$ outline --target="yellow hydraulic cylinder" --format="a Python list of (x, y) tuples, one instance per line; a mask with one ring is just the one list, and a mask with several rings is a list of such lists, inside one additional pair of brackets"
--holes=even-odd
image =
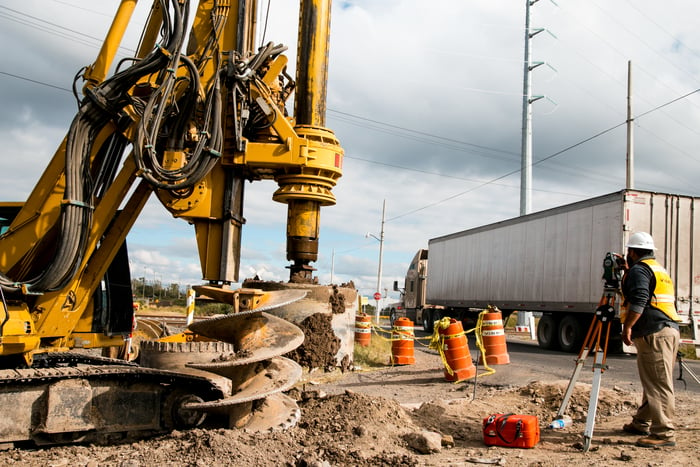
[(329, 47), (331, 0), (302, 0), (300, 8), (299, 42), (297, 54), (297, 65), (295, 111), (296, 124), (324, 127), (326, 114), (327, 79)]
[[(327, 86), (327, 77), (330, 25), (331, 0), (301, 0), (300, 9), (295, 108), (295, 129), (300, 136), (319, 132), (327, 134), (320, 140), (337, 142), (331, 131), (324, 128), (325, 122)], [(339, 175), (339, 163), (330, 170), (324, 169), (305, 170), (302, 166), (300, 172), (291, 177), (285, 176), (277, 178), (280, 188), (273, 198), (288, 204), (287, 234), (287, 259), (294, 262), (290, 268), (290, 281), (295, 282), (303, 282), (311, 280), (312, 269), (308, 263), (317, 259), (320, 224), (320, 206), (336, 203), (330, 191)], [(332, 150), (341, 157), (342, 149), (334, 144)], [(290, 196), (290, 188), (294, 194)], [(294, 183), (293, 189), (290, 182)]]
[(298, 200), (289, 202), (288, 209), (287, 234), (287, 259), (292, 260), (313, 261), (317, 259), (318, 247), (318, 236), (320, 228), (320, 203), (312, 200)]
[(94, 64), (88, 67), (84, 74), (84, 78), (86, 82), (85, 87), (90, 88), (104, 81), (111, 66), (124, 34), (128, 26), (137, 2), (136, 0), (122, 0), (97, 58)]

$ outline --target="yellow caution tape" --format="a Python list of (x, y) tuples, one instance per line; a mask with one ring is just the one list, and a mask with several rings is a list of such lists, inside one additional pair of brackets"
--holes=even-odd
[[(480, 311), (476, 326), (469, 330), (464, 330), (455, 334), (441, 334), (440, 331), (448, 328), (451, 324), (451, 317), (446, 317), (434, 322), (433, 333), (431, 336), (421, 338), (413, 335), (413, 328), (405, 326), (395, 326), (390, 330), (386, 330), (377, 325), (368, 322), (356, 323), (356, 332), (368, 332), (357, 328), (368, 326), (380, 338), (386, 341), (414, 340), (420, 343), (421, 340), (429, 340), (427, 347), (437, 351), (446, 370), (452, 376), (454, 372), (448, 363), (445, 354), (446, 340), (462, 336), (474, 332), (476, 339), (476, 344), (482, 356), (482, 361), (486, 371), (475, 376), (480, 377), (494, 374), (496, 370), (488, 366), (486, 359), (486, 353), (482, 337), (488, 336), (504, 335), (504, 329), (490, 330), (483, 331), (484, 326), (495, 326), (502, 325), (502, 321), (498, 320), (484, 320), (484, 315), (495, 311), (500, 312), (495, 306), (490, 306), (481, 312)], [(391, 334), (390, 338), (383, 337), (380, 333)]]
[(479, 375), (477, 377), (494, 374), (495, 370), (488, 366), (485, 349), (482, 338), (483, 336), (483, 331), (482, 331), (484, 319), (483, 318), (485, 314), (491, 312), (491, 306), (487, 309), (482, 311), (479, 315), (475, 329), (476, 343), (482, 356), (483, 364), (486, 372)]

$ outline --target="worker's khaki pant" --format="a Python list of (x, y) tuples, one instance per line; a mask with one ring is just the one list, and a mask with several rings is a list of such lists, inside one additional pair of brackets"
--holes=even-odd
[(653, 334), (639, 338), (634, 339), (634, 344), (637, 350), (637, 366), (643, 390), (643, 400), (634, 417), (635, 424), (648, 429), (653, 434), (661, 438), (674, 439), (675, 398), (674, 393), (673, 370), (677, 355), (680, 336), (677, 330), (669, 327), (665, 328)]

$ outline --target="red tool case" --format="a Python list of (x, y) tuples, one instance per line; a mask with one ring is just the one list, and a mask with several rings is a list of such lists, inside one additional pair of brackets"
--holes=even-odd
[(484, 418), (483, 423), (483, 435), (485, 444), (489, 446), (493, 445), (497, 446), (527, 448), (532, 448), (540, 441), (540, 429), (537, 417), (532, 415), (518, 415), (512, 414), (495, 414)]

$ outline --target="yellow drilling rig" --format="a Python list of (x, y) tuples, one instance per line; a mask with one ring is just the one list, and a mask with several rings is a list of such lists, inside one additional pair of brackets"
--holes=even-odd
[[(225, 415), (230, 425), (258, 429), (291, 426), (300, 415), (295, 402), (283, 394), (301, 376), (301, 366), (281, 356), (300, 345), (305, 336), (294, 324), (266, 312), (304, 298), (304, 289), (269, 291), (254, 288), (232, 289), (238, 278), (245, 181), (276, 180), (275, 201), (288, 204), (287, 247), (291, 284), (314, 283), (312, 262), (317, 260), (321, 207), (336, 203), (331, 191), (342, 173), (343, 151), (333, 132), (325, 127), (326, 93), (331, 0), (300, 0), (296, 78), (287, 75), (286, 47), (272, 42), (255, 48), (257, 5), (255, 0), (155, 0), (146, 19), (136, 56), (112, 63), (134, 15), (137, 0), (121, 0), (96, 61), (82, 69), (73, 85), (80, 107), (62, 142), (26, 202), (0, 202), (0, 397), (5, 413), (0, 426), (0, 445), (29, 441), (39, 444), (115, 440), (199, 425), (207, 414)], [(140, 364), (96, 355), (91, 349), (123, 345), (132, 328), (134, 316), (126, 237), (152, 193), (171, 214), (194, 225), (203, 279), (200, 293), (233, 306), (233, 314), (198, 322), (184, 332), (152, 341)], [(284, 105), (294, 92), (294, 115), (288, 115)]]

